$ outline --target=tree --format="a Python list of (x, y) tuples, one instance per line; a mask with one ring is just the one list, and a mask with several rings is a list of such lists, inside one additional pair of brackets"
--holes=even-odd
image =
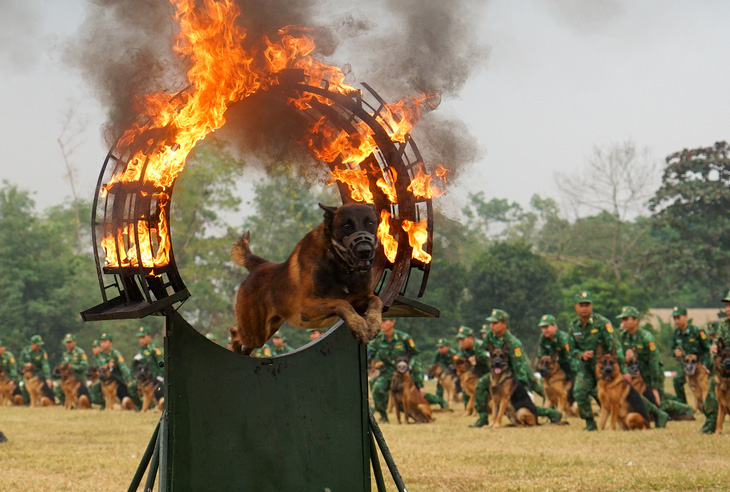
[[(729, 148), (727, 142), (717, 142), (714, 146), (680, 151), (667, 157), (661, 186), (649, 203), (653, 215), (653, 232), (662, 244), (652, 252), (655, 262), (653, 279), (660, 283), (668, 297), (691, 300), (696, 305), (712, 305), (725, 293), (730, 282), (730, 182)], [(699, 289), (701, 296), (693, 296)]]

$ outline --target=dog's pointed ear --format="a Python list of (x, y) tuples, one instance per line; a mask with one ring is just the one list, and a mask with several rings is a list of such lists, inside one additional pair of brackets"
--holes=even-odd
[(551, 355), (551, 361), (554, 362), (558, 361), (559, 357), (559, 354), (557, 352), (553, 352)]
[(332, 232), (334, 227), (334, 219), (337, 209), (337, 207), (328, 206), (318, 202), (319, 207), (324, 210), (324, 220), (325, 228), (327, 232), (328, 236), (332, 236)]

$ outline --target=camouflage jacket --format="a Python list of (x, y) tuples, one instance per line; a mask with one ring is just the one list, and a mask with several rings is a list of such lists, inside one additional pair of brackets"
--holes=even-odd
[(42, 348), (37, 351), (32, 351), (31, 346), (28, 345), (22, 349), (18, 362), (20, 368), (30, 362), (35, 366), (38, 371), (38, 373), (42, 378), (47, 380), (50, 379), (51, 372), (49, 365), (47, 352)]
[[(589, 319), (587, 323), (583, 325), (580, 318), (576, 318), (571, 324), (569, 332), (573, 342), (572, 349), (574, 358), (579, 361), (579, 367), (585, 368), (591, 371), (591, 375), (594, 372), (597, 358), (596, 352), (599, 346), (606, 353), (612, 352), (616, 348), (616, 355), (621, 373), (626, 374), (625, 360), (623, 351), (614, 331), (613, 326), (609, 320), (600, 314), (594, 313)], [(594, 350), (594, 356), (587, 361), (584, 361), (581, 356), (584, 351)]]

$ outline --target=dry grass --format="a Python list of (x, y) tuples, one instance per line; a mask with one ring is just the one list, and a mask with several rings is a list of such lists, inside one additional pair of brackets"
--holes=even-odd
[[(568, 426), (543, 425), (537, 428), (472, 429), (467, 426), (476, 419), (463, 417), (458, 413), (436, 413), (436, 423), (426, 425), (383, 424), (381, 428), (409, 491), (461, 491), (506, 490), (513, 491), (576, 490), (727, 490), (730, 479), (727, 458), (730, 454), (730, 436), (704, 436), (697, 433), (704, 419), (693, 422), (670, 422), (667, 429), (638, 432), (582, 432), (583, 422), (574, 418)], [(112, 491), (126, 490), (132, 478), (158, 419), (159, 413), (68, 411), (57, 407), (40, 409), (0, 408), (0, 428), (10, 440), (0, 446), (0, 491), (74, 491), (79, 490)], [(383, 462), (388, 491), (395, 489)]]

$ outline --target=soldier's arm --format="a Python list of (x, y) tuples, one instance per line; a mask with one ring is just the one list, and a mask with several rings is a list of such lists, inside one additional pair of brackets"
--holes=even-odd
[(164, 376), (164, 366), (160, 363), (164, 363), (164, 356), (163, 351), (160, 347), (153, 349), (153, 354), (155, 361), (155, 366), (153, 369), (153, 373), (156, 377), (160, 377)]
[(42, 364), (42, 370), (43, 378), (47, 380), (51, 380), (51, 372), (48, 360), (47, 352), (46, 354), (45, 352), (43, 357)]
[(132, 380), (130, 371), (123, 358), (121, 355), (119, 355), (116, 362), (122, 374), (123, 379), (126, 384), (129, 384)]
[(26, 348), (22, 349), (20, 355), (18, 359), (18, 367), (21, 367), (31, 361), (30, 354), (28, 350), (27, 352)]
[(711, 364), (711, 353), (710, 349), (711, 343), (704, 329), (700, 328), (698, 330), (698, 340), (701, 352), (702, 352), (702, 362), (705, 366), (705, 367), (709, 368)]
[(77, 372), (81, 372), (85, 371), (88, 367), (88, 360), (86, 354), (82, 353), (75, 362), (71, 362), (71, 367), (72, 371)]
[(487, 350), (484, 346), (478, 346), (474, 345), (475, 358), (477, 365), (481, 365), (485, 367), (490, 367), (490, 359)]
[(664, 377), (661, 365), (660, 355), (656, 345), (654, 336), (648, 332), (644, 341), (647, 347), (649, 355), (649, 366), (651, 374), (649, 376), (649, 384), (654, 388), (660, 388), (664, 381)]
[(616, 353), (616, 357), (620, 370), (621, 374), (627, 374), (627, 369), (626, 369), (624, 353), (622, 348), (622, 344), (620, 343), (611, 323), (607, 320), (606, 320), (602, 331), (607, 349), (610, 352), (615, 349)]
[(14, 357), (10, 355), (9, 362), (9, 377), (14, 381), (19, 381), (19, 375), (17, 367), (17, 363)]

